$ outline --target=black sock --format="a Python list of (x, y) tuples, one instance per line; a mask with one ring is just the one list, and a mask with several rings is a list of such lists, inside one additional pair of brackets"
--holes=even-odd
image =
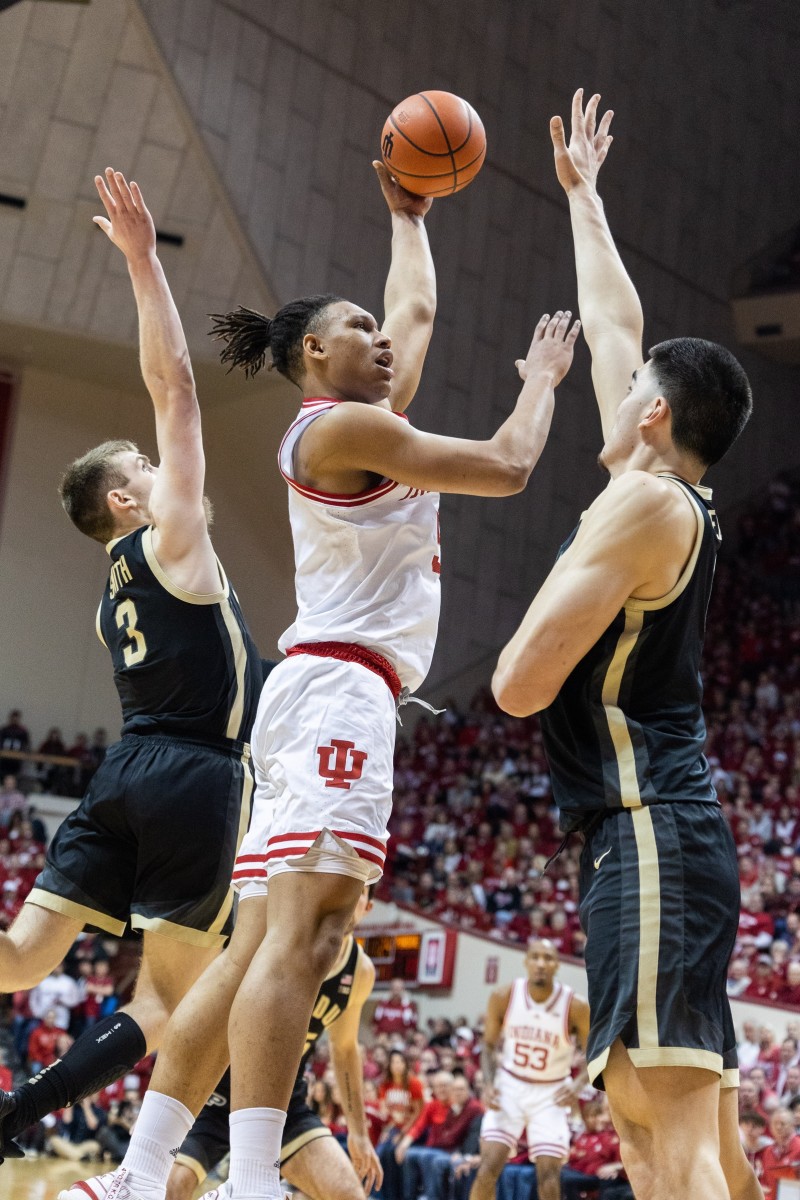
[(13, 1136), (51, 1112), (76, 1104), (123, 1076), (146, 1054), (146, 1041), (141, 1029), (127, 1013), (119, 1012), (100, 1021), (78, 1039), (65, 1055), (14, 1091), (17, 1107), (4, 1124), (4, 1134)]

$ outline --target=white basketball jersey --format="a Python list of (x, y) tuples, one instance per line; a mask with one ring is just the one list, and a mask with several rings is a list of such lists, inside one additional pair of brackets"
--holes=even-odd
[(501, 1066), (509, 1075), (528, 1082), (551, 1082), (564, 1079), (570, 1075), (574, 1051), (569, 1031), (569, 1009), (573, 990), (557, 981), (549, 998), (543, 1003), (538, 1003), (531, 998), (525, 977), (514, 981), (502, 1029), (503, 1040)]
[[(413, 692), (425, 679), (433, 654), (440, 610), (440, 564), (438, 494), (427, 492), (387, 479), (356, 495), (326, 494), (297, 482), (294, 470), (294, 450), (303, 431), (340, 401), (324, 398), (304, 400), (301, 413), (289, 429), (279, 451), (279, 467), (289, 486), (289, 510), (294, 544), (298, 613), (294, 623), (279, 639), (280, 650), (302, 643), (336, 641), (360, 645), (378, 652), (392, 664), (404, 686)], [(407, 419), (401, 414), (388, 414), (394, 419)]]

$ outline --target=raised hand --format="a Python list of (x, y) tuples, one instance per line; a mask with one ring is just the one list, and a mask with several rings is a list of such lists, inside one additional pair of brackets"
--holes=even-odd
[(372, 164), (376, 172), (383, 194), (391, 213), (406, 213), (411, 216), (424, 217), (430, 209), (433, 201), (431, 197), (425, 197), (414, 195), (401, 186), (391, 175), (383, 163), (374, 160)]
[(599, 94), (593, 95), (583, 109), (583, 89), (578, 89), (573, 97), (570, 141), (567, 147), (562, 117), (558, 116), (551, 118), (550, 129), (554, 152), (556, 172), (559, 181), (567, 193), (578, 187), (584, 186), (594, 189), (600, 168), (606, 157), (613, 138), (608, 132), (614, 112), (608, 109), (597, 126), (597, 111), (600, 99)]
[(552, 317), (545, 313), (537, 324), (527, 356), (524, 360), (517, 360), (515, 364), (523, 381), (538, 373), (550, 374), (553, 378), (553, 387), (557, 386), (566, 375), (573, 361), (574, 346), (582, 323), (577, 319), (570, 328), (571, 311), (558, 311)]
[(95, 216), (93, 220), (130, 261), (155, 253), (156, 235), (154, 223), (137, 184), (133, 181), (129, 185), (122, 173), (107, 167), (104, 178), (99, 175), (95, 176), (95, 184), (108, 217)]

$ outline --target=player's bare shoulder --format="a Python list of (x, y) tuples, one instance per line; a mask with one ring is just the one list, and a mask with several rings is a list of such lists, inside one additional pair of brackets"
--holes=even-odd
[(585, 1049), (588, 1037), (589, 1028), (590, 1012), (588, 1000), (577, 993), (573, 993), (570, 999), (568, 1015), (568, 1028), (570, 1034), (581, 1048)]
[(487, 1007), (485, 1037), (493, 1042), (499, 1036), (510, 1001), (514, 984), (510, 983), (494, 990), (490, 995)]

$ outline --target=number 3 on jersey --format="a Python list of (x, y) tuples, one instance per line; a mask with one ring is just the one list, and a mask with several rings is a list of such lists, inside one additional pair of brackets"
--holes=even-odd
[(134, 602), (129, 599), (116, 606), (115, 619), (118, 628), (124, 629), (131, 643), (123, 648), (124, 659), (126, 666), (130, 667), (139, 663), (146, 657), (147, 647), (144, 635), (137, 627), (137, 611)]
[(517, 1067), (538, 1071), (542, 1071), (546, 1069), (548, 1058), (548, 1048), (517, 1042), (514, 1048), (513, 1061)]

